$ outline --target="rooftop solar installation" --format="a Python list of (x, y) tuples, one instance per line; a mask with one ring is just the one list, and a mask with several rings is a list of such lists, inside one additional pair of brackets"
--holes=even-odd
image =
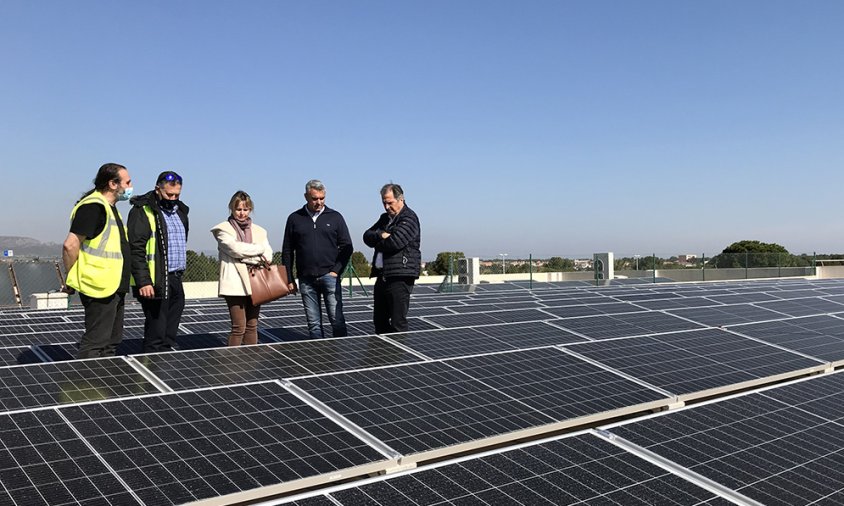
[(141, 503), (99, 459), (58, 413), (52, 410), (0, 415), (0, 493), (0, 503), (14, 505), (33, 505), (38, 504), (61, 505), (90, 505), (101, 504), (140, 505)]
[(706, 325), (715, 327), (743, 323), (755, 322), (787, 318), (785, 314), (761, 308), (754, 305), (746, 304), (739, 304), (737, 305), (726, 305), (715, 307), (708, 307), (685, 309), (670, 310), (669, 312), (675, 315)]
[(728, 327), (732, 331), (745, 335), (832, 363), (836, 366), (844, 364), (844, 319), (823, 315), (809, 317), (742, 325)]
[(19, 365), (29, 364), (42, 362), (42, 360), (34, 353), (30, 347), (7, 347), (5, 348), (0, 348), (0, 366)]
[(295, 379), (293, 383), (404, 456), (427, 457), (450, 453), (480, 444), (491, 444), (527, 434), (528, 430), (553, 423), (553, 419), (477, 380), (473, 379), (443, 363), (431, 362), (315, 377)]
[(273, 345), (252, 345), (201, 350), (138, 355), (133, 358), (173, 390), (188, 390), (197, 388), (244, 383), (263, 380), (271, 380), (308, 374), (309, 370), (283, 355)]
[(360, 337), (332, 338), (293, 342), (273, 345), (274, 349), (297, 364), (303, 367), (313, 374), (319, 374), (377, 367), (384, 367), (398, 364), (423, 361), (421, 357), (376, 336)]
[(791, 316), (802, 316), (815, 315), (829, 313), (839, 313), (844, 312), (844, 304), (842, 304), (817, 298), (799, 298), (759, 303), (754, 304), (759, 307)]
[[(798, 386), (788, 386), (694, 407), (611, 428), (611, 433), (675, 463), (679, 466), (762, 504), (789, 506), (815, 504), (840, 504), (844, 494), (844, 426), (813, 413), (811, 404), (817, 401), (817, 406), (830, 406), (829, 388), (839, 393), (844, 386), (843, 375), (835, 374), (802, 381)], [(788, 401), (795, 399), (802, 401), (797, 405), (788, 405)], [(837, 398), (837, 410), (840, 414), (841, 399)], [(817, 387), (811, 384), (820, 381)]]
[(438, 359), (517, 349), (517, 347), (480, 330), (487, 327), (477, 327), (475, 328), (459, 328), (389, 334), (385, 338), (431, 359)]
[(701, 325), (679, 318), (667, 313), (659, 312), (644, 312), (640, 313), (619, 314), (561, 319), (555, 322), (556, 325), (593, 339), (605, 339), (643, 335), (661, 332), (668, 332), (701, 328)]
[(521, 349), (586, 341), (586, 339), (558, 327), (552, 322), (528, 322), (512, 324), (504, 324), (474, 327), (479, 332), (494, 337), (515, 349)]
[(226, 495), (228, 503), (262, 494), (283, 492), (288, 482), (324, 476), (324, 480), (382, 469), (388, 458), (311, 407), (276, 383), (261, 383), (142, 398), (62, 409), (61, 413), (102, 458), (145, 504), (178, 504)]
[(483, 454), (478, 457), (446, 462), (435, 467), (369, 480), (365, 484), (341, 488), (326, 495), (303, 499), (292, 504), (347, 506), (366, 504), (381, 506), (392, 506), (402, 504), (423, 504), (433, 506), (457, 504), (489, 505), (516, 504), (547, 505), (576, 504), (609, 504), (630, 506), (659, 504), (669, 506), (710, 504), (719, 506), (733, 503), (720, 499), (711, 492), (678, 477), (591, 434), (582, 434)]
[(666, 299), (642, 301), (637, 301), (636, 305), (651, 310), (660, 310), (697, 307), (718, 306), (722, 304), (710, 298), (696, 297), (685, 297), (670, 299)]
[(746, 387), (753, 383), (768, 382), (787, 376), (820, 371), (827, 367), (825, 363), (718, 329), (704, 329), (699, 330), (587, 343), (566, 345), (569, 350), (678, 396), (683, 400)]
[(0, 409), (5, 412), (73, 403), (97, 401), (121, 397), (127, 397), (159, 392), (161, 391), (122, 358), (113, 357), (66, 362), (35, 364), (0, 368)]
[(543, 311), (561, 318), (568, 318), (573, 317), (625, 313), (647, 311), (643, 308), (629, 303), (615, 302), (617, 303), (588, 304), (582, 305), (574, 305), (557, 307), (551, 306), (547, 308), (543, 308)]
[(597, 366), (566, 354), (555, 348), (541, 348), (530, 350), (484, 355), (450, 360), (446, 363), (464, 373), (487, 384), (504, 393), (559, 421), (570, 421), (585, 417), (598, 417), (609, 418), (620, 413), (610, 414), (620, 410), (641, 411), (667, 405), (668, 400), (666, 395)]

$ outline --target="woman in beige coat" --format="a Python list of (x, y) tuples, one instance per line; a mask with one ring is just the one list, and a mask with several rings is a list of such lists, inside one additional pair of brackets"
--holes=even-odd
[(268, 261), (272, 259), (272, 250), (267, 238), (266, 229), (252, 223), (250, 213), (255, 209), (252, 200), (246, 192), (236, 191), (229, 203), (231, 214), (228, 220), (214, 226), (211, 231), (218, 243), (218, 250), (220, 262), (219, 295), (225, 298), (231, 316), (232, 328), (228, 342), (229, 346), (257, 343), (257, 324), (260, 310), (260, 306), (253, 305), (251, 299), (251, 288), (248, 270), (248, 265), (258, 263), (263, 255)]

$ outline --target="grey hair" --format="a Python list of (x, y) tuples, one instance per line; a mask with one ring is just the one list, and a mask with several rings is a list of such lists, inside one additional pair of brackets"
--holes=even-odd
[(312, 179), (306, 183), (305, 188), (306, 193), (310, 191), (311, 189), (319, 191), (325, 191), (325, 186), (321, 181), (316, 179)]
[(392, 192), (394, 199), (400, 200), (404, 198), (404, 193), (400, 185), (392, 183), (388, 183), (383, 186), (380, 191), (380, 194), (383, 199), (387, 192)]

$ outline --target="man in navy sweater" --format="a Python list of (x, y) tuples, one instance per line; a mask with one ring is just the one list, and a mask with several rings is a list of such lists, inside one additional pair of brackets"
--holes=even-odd
[(282, 262), (286, 267), (291, 291), (295, 291), (293, 268), (295, 264), (310, 337), (323, 338), (321, 301), (325, 302), (325, 309), (332, 327), (333, 337), (342, 337), (348, 335), (342, 305), (341, 277), (352, 255), (353, 246), (345, 220), (340, 213), (325, 206), (325, 187), (319, 179), (306, 182), (305, 193), (306, 205), (291, 214), (287, 219), (282, 249)]

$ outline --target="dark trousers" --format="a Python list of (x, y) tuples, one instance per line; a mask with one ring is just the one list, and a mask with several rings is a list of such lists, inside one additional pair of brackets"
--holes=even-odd
[(411, 295), (415, 281), (413, 277), (393, 277), (384, 279), (380, 277), (376, 281), (374, 289), (374, 301), (373, 318), (376, 334), (383, 334), (398, 332), (403, 332), (408, 330), (407, 316)]
[(236, 346), (253, 344), (257, 344), (258, 340), (257, 331), (257, 325), (260, 312), (260, 307), (253, 304), (250, 296), (224, 296), (230, 313), (232, 329), (228, 339), (228, 346)]
[(85, 331), (82, 337), (77, 355), (77, 359), (110, 356), (114, 356), (117, 346), (122, 341), (125, 297), (125, 293), (117, 293), (105, 298), (92, 298), (80, 293), (80, 297), (85, 313)]
[(181, 272), (168, 273), (168, 299), (152, 299), (140, 297), (138, 299), (142, 306), (145, 318), (144, 327), (144, 352), (150, 352), (171, 351), (175, 345), (178, 329), (185, 304), (185, 296), (182, 284)]

